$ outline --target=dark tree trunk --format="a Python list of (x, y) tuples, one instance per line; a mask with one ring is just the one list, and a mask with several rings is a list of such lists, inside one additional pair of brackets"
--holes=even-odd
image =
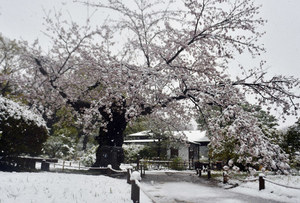
[(123, 133), (126, 127), (127, 123), (125, 116), (125, 110), (118, 106), (113, 104), (111, 108), (111, 113), (112, 111), (111, 117), (102, 109), (98, 109), (101, 113), (103, 119), (105, 119), (108, 123), (106, 128), (100, 127), (99, 134), (96, 139), (99, 144), (96, 154), (96, 163), (92, 166), (99, 167), (105, 167), (110, 164), (115, 169), (119, 169), (120, 164), (124, 161), (124, 153), (122, 148), (123, 140)]

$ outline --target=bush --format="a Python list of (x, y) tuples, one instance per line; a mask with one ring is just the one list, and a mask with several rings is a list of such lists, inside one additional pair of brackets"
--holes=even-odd
[(42, 149), (43, 143), (47, 140), (48, 132), (45, 123), (41, 117), (35, 114), (30, 111), (25, 107), (5, 98), (0, 96), (0, 156), (9, 156), (28, 155), (35, 156), (40, 154)]
[(184, 170), (185, 168), (185, 167), (181, 158), (179, 157), (174, 157), (176, 158), (172, 159), (172, 161), (170, 165), (170, 168), (174, 170)]
[(84, 166), (89, 167), (93, 166), (93, 165), (96, 161), (96, 153), (98, 146), (97, 147), (96, 145), (92, 147), (83, 154), (80, 159)]

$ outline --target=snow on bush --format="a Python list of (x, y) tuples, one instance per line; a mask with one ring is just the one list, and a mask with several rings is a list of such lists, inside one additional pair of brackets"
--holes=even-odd
[(22, 119), (28, 123), (31, 121), (33, 121), (37, 126), (46, 128), (46, 123), (42, 117), (40, 115), (36, 114), (29, 110), (28, 109), (26, 106), (19, 104), (13, 101), (3, 97), (0, 94), (0, 119), (1, 123), (2, 121), (4, 122), (10, 117), (15, 119), (18, 120)]
[(47, 131), (46, 124), (42, 117), (34, 113), (29, 110), (24, 106), (5, 98), (0, 96), (0, 155), (8, 156), (27, 155), (36, 156), (41, 153), (42, 145), (46, 141), (48, 133)]
[(94, 147), (89, 148), (81, 157), (80, 159), (83, 164), (84, 165), (88, 167), (91, 166), (95, 163), (96, 159), (96, 154), (97, 146), (92, 146)]

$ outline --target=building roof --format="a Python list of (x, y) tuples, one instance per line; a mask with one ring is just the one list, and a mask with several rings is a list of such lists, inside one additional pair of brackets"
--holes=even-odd
[(150, 130), (146, 130), (148, 131), (143, 131), (131, 134), (127, 135), (129, 137), (143, 137), (143, 136), (147, 137), (153, 133), (150, 133)]
[(210, 142), (209, 138), (206, 135), (206, 131), (194, 130), (190, 131), (175, 131), (172, 133), (176, 136), (180, 136), (181, 135), (186, 136), (186, 141), (195, 143), (204, 142)]
[[(206, 135), (206, 131), (194, 130), (190, 130), (192, 131), (172, 131), (172, 134), (176, 137), (182, 137), (183, 135), (183, 140), (184, 140), (191, 143), (210, 142), (209, 138)], [(134, 138), (135, 137), (140, 137), (138, 138), (145, 137), (142, 139), (137, 139), (137, 138), (133, 140), (125, 140), (124, 143), (139, 143), (156, 142), (159, 140), (155, 139), (146, 139), (151, 135), (150, 131), (143, 131), (139, 132), (128, 135), (128, 137)]]
[(124, 143), (129, 143), (127, 144), (132, 143), (147, 143), (158, 142), (158, 139), (140, 139), (138, 140), (125, 140)]

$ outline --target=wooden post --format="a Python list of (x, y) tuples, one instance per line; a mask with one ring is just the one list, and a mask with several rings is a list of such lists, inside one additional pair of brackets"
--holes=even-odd
[(137, 157), (137, 166), (136, 170), (139, 171), (140, 159), (139, 154)]
[(112, 171), (111, 170), (110, 168), (107, 168), (107, 175), (110, 176), (111, 176)]
[(63, 164), (62, 171), (64, 171), (65, 160), (64, 162), (63, 160)]
[(207, 178), (210, 179), (211, 177), (211, 172), (210, 167), (207, 171)]
[(138, 186), (136, 184), (134, 179), (132, 182), (131, 180), (131, 186), (132, 184), (131, 188), (132, 186), (131, 193), (131, 199), (133, 202), (134, 203), (139, 203), (140, 201), (140, 190)]
[(136, 183), (136, 181), (140, 181), (141, 179), (140, 173), (137, 171), (135, 171), (131, 173), (130, 179), (132, 187), (131, 190), (131, 199), (133, 202), (134, 203), (139, 203), (140, 201), (140, 189)]
[(79, 162), (79, 171), (80, 169), (80, 160)]
[(111, 176), (112, 172), (112, 166), (109, 164), (107, 167), (107, 175), (110, 176)]
[(140, 163), (140, 173), (142, 177), (143, 175), (143, 163)]
[(259, 190), (261, 190), (265, 189), (265, 185), (264, 174), (260, 173), (262, 174), (259, 174)]

